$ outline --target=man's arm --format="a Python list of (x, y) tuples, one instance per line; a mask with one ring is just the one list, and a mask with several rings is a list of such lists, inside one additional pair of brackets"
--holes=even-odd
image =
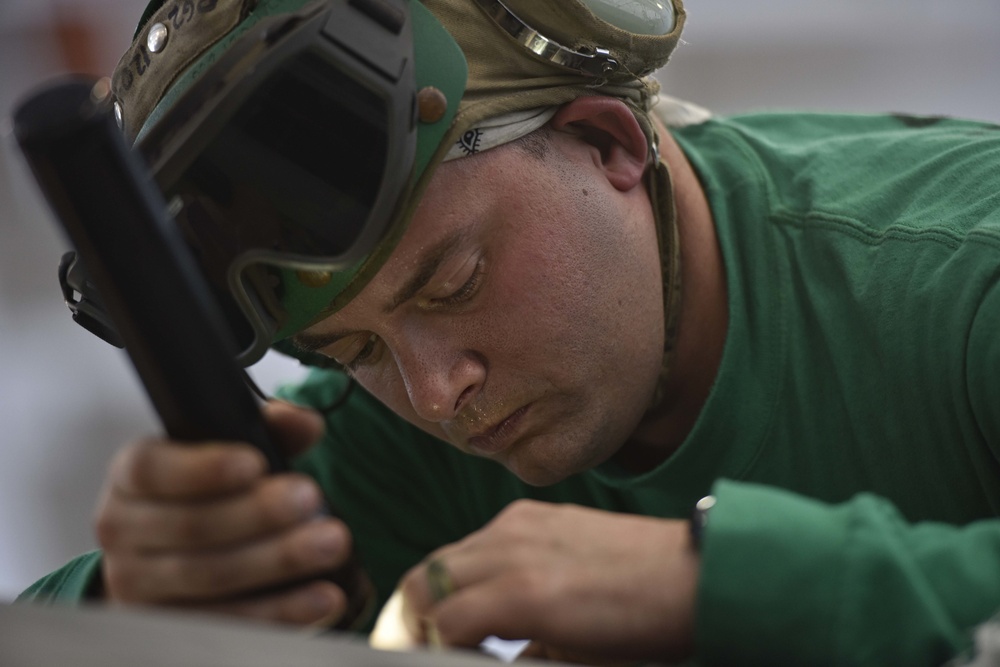
[[(888, 501), (865, 494), (838, 505), (828, 505), (771, 487), (720, 480), (713, 489), (717, 497), (697, 552), (691, 547), (685, 521), (646, 518), (544, 503), (519, 503), (473, 536), (435, 552), (404, 579), (405, 613), (411, 633), (418, 638), (440, 637), (446, 645), (473, 646), (489, 635), (533, 639), (533, 654), (585, 661), (674, 659), (692, 654), (700, 664), (907, 665), (940, 666), (970, 644), (973, 630), (1000, 606), (1000, 520), (986, 520), (963, 527), (934, 523), (907, 524)], [(448, 573), (452, 590), (443, 598), (433, 593), (429, 564)]]
[(960, 527), (936, 523), (908, 524), (888, 501), (864, 494), (840, 505), (827, 505), (774, 488), (722, 481), (714, 489), (718, 499), (705, 534), (696, 626), (699, 654), (709, 664), (749, 664), (940, 665), (971, 642), (973, 628), (1000, 608), (1000, 520), (991, 519)]
[[(491, 635), (512, 639), (531, 639), (526, 655), (587, 664), (619, 663), (625, 661), (673, 661), (691, 656), (693, 649), (694, 604), (700, 558), (692, 543), (688, 522), (615, 513), (572, 505), (523, 500), (512, 504), (479, 532), (439, 550), (409, 572), (401, 584), (404, 620), (411, 635), (421, 642), (441, 641), (444, 645), (474, 647)], [(443, 577), (448, 581), (443, 592), (432, 582)], [(431, 566), (443, 571), (443, 575), (429, 576)]]

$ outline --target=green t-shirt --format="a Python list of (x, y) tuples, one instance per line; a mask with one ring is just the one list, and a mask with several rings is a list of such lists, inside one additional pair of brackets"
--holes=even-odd
[[(762, 114), (711, 121), (674, 132), (705, 187), (719, 235), (727, 279), (730, 332), (712, 393), (687, 441), (668, 461), (646, 474), (630, 477), (609, 464), (546, 488), (530, 488), (493, 463), (464, 455), (401, 421), (360, 389), (329, 416), (327, 437), (298, 464), (317, 478), (353, 530), (361, 559), (373, 575), (383, 600), (406, 569), (431, 550), (481, 527), (512, 499), (526, 497), (664, 517), (686, 517), (697, 499), (712, 491), (718, 498), (704, 536), (697, 616), (698, 660), (706, 664), (940, 664), (969, 642), (971, 628), (1000, 606), (1000, 431), (999, 345), (993, 335), (1000, 325), (1000, 134), (997, 126), (947, 120), (882, 116)], [(316, 406), (329, 405), (344, 388), (343, 376), (318, 371), (286, 396)], [(63, 570), (36, 584), (24, 597), (75, 598), (86, 586)], [(74, 564), (92, 573), (96, 553)]]

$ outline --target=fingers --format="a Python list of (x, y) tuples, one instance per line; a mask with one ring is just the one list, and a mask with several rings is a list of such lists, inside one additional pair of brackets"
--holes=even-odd
[[(104, 553), (102, 564), (105, 597), (118, 602), (179, 606), (299, 624), (336, 621), (349, 606), (344, 591), (325, 577), (352, 562), (352, 539), (347, 526), (337, 519), (319, 515), (324, 501), (316, 482), (295, 472), (269, 476), (264, 456), (249, 444), (224, 442), (182, 443), (158, 439), (149, 439), (124, 448), (113, 460), (97, 516), (97, 536)], [(288, 452), (300, 451), (317, 440), (323, 429), (317, 413), (275, 401), (265, 407), (265, 418), (273, 439)]]
[[(687, 522), (617, 514), (567, 505), (520, 503), (513, 505), (478, 532), (431, 555), (428, 561), (412, 569), (403, 580), (405, 622), (411, 633), (427, 642), (438, 637), (444, 645), (473, 647), (492, 634), (506, 639), (531, 639), (562, 655), (584, 656), (594, 659), (673, 659), (688, 656), (692, 648), (694, 603), (699, 569), (698, 554), (691, 549)], [(444, 564), (451, 592), (443, 599), (436, 595), (428, 563)]]
[(286, 455), (290, 457), (303, 452), (318, 441), (322, 435), (325, 427), (322, 416), (314, 410), (278, 400), (271, 400), (264, 407), (264, 414), (269, 433), (278, 444)]
[[(200, 443), (194, 445), (149, 439), (122, 450), (112, 462), (110, 480), (114, 490), (127, 496), (168, 500), (212, 497), (244, 489), (267, 471), (267, 463), (262, 454), (252, 446), (240, 443)], [(322, 417), (314, 411), (273, 400), (264, 407), (269, 431), (282, 448), (291, 455), (302, 451), (314, 443), (323, 433)]]
[(193, 602), (219, 600), (270, 586), (317, 576), (335, 569), (347, 562), (351, 552), (351, 537), (343, 523), (334, 519), (318, 519), (278, 534), (271, 538), (240, 545), (234, 548), (204, 551), (170, 551), (151, 555), (125, 552), (104, 561), (105, 586), (115, 592), (115, 599), (127, 602)]
[(539, 624), (535, 613), (538, 608), (534, 603), (529, 589), (514, 586), (513, 582), (494, 579), (459, 591), (436, 607), (430, 620), (444, 645), (460, 647), (476, 647), (489, 636), (518, 639), (532, 637), (538, 630)]
[(267, 466), (264, 457), (250, 445), (213, 443), (193, 445), (154, 440), (146, 440), (124, 448), (113, 458), (109, 478), (111, 492), (127, 497), (142, 498), (153, 500), (189, 500), (216, 497), (246, 489), (266, 472)]
[[(313, 481), (302, 475), (289, 474), (264, 478), (258, 482), (255, 492), (221, 497), (196, 503), (191, 501), (162, 502), (137, 498), (129, 502), (108, 503), (97, 524), (98, 540), (106, 550), (129, 550), (151, 552), (175, 549), (186, 550), (222, 547), (273, 533), (315, 516), (322, 506), (321, 492)], [(142, 530), (130, 529), (141, 525)]]
[(211, 603), (193, 606), (197, 610), (269, 621), (277, 621), (298, 625), (312, 625), (318, 627), (329, 627), (335, 624), (345, 612), (347, 605), (346, 596), (338, 587), (328, 581), (316, 580), (304, 585), (267, 595), (262, 595), (222, 602)]
[[(435, 554), (433, 558), (411, 570), (400, 585), (404, 596), (403, 619), (409, 633), (422, 641), (437, 640), (448, 646), (475, 647), (490, 635), (508, 638), (526, 638), (538, 631), (542, 621), (536, 616), (544, 607), (549, 582), (541, 580), (534, 571), (525, 569), (512, 570), (500, 551), (474, 553), (449, 548)], [(435, 575), (428, 576), (428, 565), (436, 563), (447, 570), (451, 593), (441, 600), (435, 593)]]

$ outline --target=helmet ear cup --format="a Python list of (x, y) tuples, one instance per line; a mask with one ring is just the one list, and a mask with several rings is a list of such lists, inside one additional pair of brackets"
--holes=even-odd
[(656, 36), (669, 34), (674, 29), (676, 22), (676, 13), (672, 0), (580, 0), (594, 15), (613, 26), (634, 34)]

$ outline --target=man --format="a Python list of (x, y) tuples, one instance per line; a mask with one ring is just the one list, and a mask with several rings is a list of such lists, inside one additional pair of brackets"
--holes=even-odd
[[(424, 3), (458, 42), (471, 71), (459, 111), (436, 145), (436, 167), (416, 186), (395, 245), (375, 248), (320, 310), (289, 332), (298, 355), (321, 354), (347, 371), (318, 371), (285, 398), (325, 410), (324, 417), (276, 402), (267, 417), (290, 453), (320, 442), (296, 461), (301, 474), (266, 475), (261, 455), (241, 444), (145, 441), (124, 449), (111, 468), (96, 527), (104, 553), (86, 556), (36, 585), (25, 597), (107, 600), (192, 607), (301, 624), (353, 623), (363, 617), (341, 587), (318, 575), (362, 564), (383, 602), (399, 582), (408, 625), (417, 638), (473, 647), (488, 635), (532, 639), (531, 654), (583, 661), (698, 659), (706, 664), (939, 664), (955, 653), (1000, 603), (1000, 424), (997, 420), (1000, 218), (997, 182), (1000, 137), (995, 126), (940, 119), (779, 115), (711, 120), (668, 131), (651, 113), (655, 91), (642, 73), (666, 60), (682, 28), (683, 11), (653, 37), (609, 27), (580, 3), (505, 2), (500, 6), (555, 43), (573, 44), (583, 60), (611, 43), (611, 58), (596, 75), (541, 60), (512, 40), (477, 0)], [(192, 53), (180, 27), (169, 37), (186, 45), (168, 76), (152, 71), (138, 94), (124, 90), (153, 26), (170, 18), (170, 3), (154, 8), (116, 76), (127, 135), (136, 136), (176, 76), (194, 60), (193, 78), (218, 56), (196, 58), (233, 27), (223, 24)], [(292, 11), (274, 2), (239, 9), (236, 25), (258, 11)], [(341, 519), (316, 517), (324, 494)], [(344, 397), (349, 375), (361, 388)]]

